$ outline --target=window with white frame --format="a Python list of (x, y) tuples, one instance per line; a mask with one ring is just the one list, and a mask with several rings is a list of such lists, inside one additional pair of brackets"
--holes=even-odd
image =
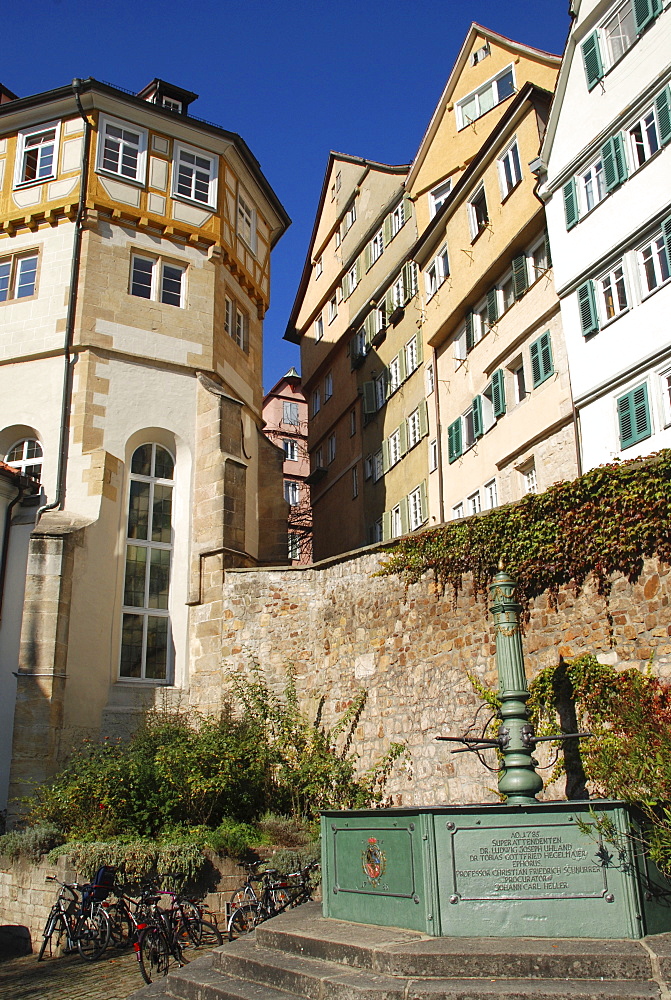
[(216, 209), (217, 199), (217, 158), (202, 151), (175, 143), (172, 184), (172, 192), (173, 196)]
[(184, 307), (185, 301), (186, 268), (159, 258), (147, 257), (137, 254), (132, 254), (131, 261), (130, 294), (179, 307)]
[(291, 480), (284, 480), (284, 499), (292, 506), (296, 506), (299, 501), (299, 485), (297, 481)]
[(356, 410), (352, 409), (350, 412), (350, 436), (354, 436), (356, 433), (357, 420), (356, 419)]
[(297, 533), (289, 532), (288, 535), (288, 558), (292, 560), (297, 560), (300, 556), (300, 537)]
[(328, 372), (325, 376), (324, 381), (324, 402), (326, 402), (332, 397), (333, 393), (333, 376), (332, 372)]
[(298, 461), (298, 445), (296, 439), (283, 439), (284, 458), (288, 461)]
[(383, 230), (380, 229), (370, 242), (370, 263), (371, 265), (384, 253), (384, 243)]
[(421, 526), (427, 518), (424, 511), (423, 492), (421, 486), (411, 492), (408, 496), (408, 508), (410, 529), (415, 530)]
[(600, 294), (600, 304), (605, 323), (628, 310), (627, 292), (623, 262), (619, 261), (609, 272), (598, 280), (597, 284)]
[(314, 468), (323, 468), (324, 465), (323, 460), (323, 449), (320, 445), (316, 450), (314, 454)]
[(452, 509), (452, 519), (462, 519), (465, 515), (464, 506), (464, 502), (458, 502)]
[(375, 405), (378, 410), (383, 407), (386, 401), (387, 386), (385, 373), (383, 372), (373, 378), (375, 401)]
[(329, 324), (335, 320), (338, 311), (337, 306), (337, 296), (338, 295), (334, 294), (329, 301), (328, 312), (328, 318)]
[(489, 223), (489, 216), (484, 185), (481, 185), (470, 199), (467, 206), (472, 240), (475, 239)]
[(602, 158), (599, 157), (589, 165), (587, 169), (583, 171), (579, 178), (579, 184), (580, 196), (582, 200), (584, 213), (588, 212), (598, 204), (606, 195), (606, 186)]
[(433, 363), (429, 363), (426, 367), (426, 390), (427, 396), (433, 393), (435, 387), (434, 368)]
[(490, 48), (489, 43), (486, 43), (472, 53), (470, 61), (472, 66), (479, 64), (484, 59), (490, 55)]
[(404, 306), (406, 299), (406, 292), (403, 274), (402, 272), (394, 282), (391, 289), (392, 297), (392, 301), (394, 309)]
[(288, 401), (284, 400), (283, 403), (283, 423), (297, 426), (299, 423), (299, 408), (297, 402)]
[(391, 394), (397, 390), (401, 384), (400, 369), (400, 364), (399, 357), (395, 356), (391, 361), (388, 367), (389, 387), (389, 394)]
[(147, 443), (136, 449), (131, 460), (123, 600), (120, 675), (124, 679), (168, 681), (169, 677), (171, 644), (170, 639), (169, 596), (171, 571), (173, 490), (174, 486), (174, 459), (166, 449), (155, 443)]
[(642, 290), (644, 295), (651, 292), (668, 280), (670, 276), (669, 259), (665, 247), (664, 235), (660, 234), (654, 236), (648, 243), (639, 250), (637, 254), (641, 279)]
[(392, 467), (400, 461), (401, 457), (401, 447), (400, 430), (398, 427), (390, 436), (388, 440), (389, 454), (389, 466)]
[(505, 152), (498, 160), (498, 167), (502, 198), (505, 199), (522, 179), (522, 172), (518, 146), (516, 138), (509, 146)]
[(447, 250), (447, 246), (444, 245), (428, 267), (425, 276), (425, 283), (427, 299), (431, 298), (449, 275), (449, 264)]
[(478, 490), (467, 498), (469, 515), (473, 515), (481, 512), (481, 500), (480, 491)]
[(664, 421), (665, 425), (668, 426), (671, 424), (671, 369), (660, 374)]
[(181, 113), (183, 107), (182, 102), (173, 98), (164, 96), (161, 101), (161, 105), (168, 110), (177, 113)]
[(494, 479), (484, 485), (484, 491), (486, 509), (494, 509), (498, 504), (496, 479)]
[(429, 471), (432, 472), (437, 470), (438, 464), (438, 444), (437, 439), (433, 439), (429, 444)]
[(405, 217), (405, 202), (401, 201), (391, 213), (390, 217), (391, 219), (391, 233), (392, 237), (396, 235), (403, 226), (406, 220)]
[(60, 127), (59, 122), (52, 122), (22, 130), (18, 133), (15, 166), (15, 186), (34, 183), (51, 179), (57, 176), (58, 146)]
[(364, 479), (367, 480), (373, 477), (374, 460), (372, 455), (367, 455), (364, 460)]
[(412, 337), (405, 346), (406, 372), (408, 376), (417, 368), (419, 363), (418, 359), (417, 338), (417, 334)]
[(403, 534), (402, 527), (402, 522), (401, 507), (399, 503), (391, 510), (391, 538), (397, 538)]
[(327, 464), (331, 464), (335, 460), (336, 454), (336, 434), (332, 433), (329, 437), (327, 441)]
[(249, 347), (249, 315), (238, 305), (236, 301), (226, 296), (224, 302), (224, 328), (229, 337), (244, 351), (248, 353)]
[(499, 74), (462, 100), (457, 105), (457, 127), (460, 131), (516, 92), (513, 66), (509, 65)]
[(321, 407), (321, 393), (319, 388), (316, 388), (312, 394), (312, 415), (314, 416), (320, 411)]
[(383, 539), (383, 522), (381, 517), (372, 525), (371, 530), (371, 543), (381, 542)]
[(514, 400), (516, 404), (521, 402), (526, 399), (528, 394), (526, 386), (525, 371), (521, 357), (511, 364), (511, 370), (513, 382)]
[(356, 220), (356, 205), (354, 200), (347, 209), (343, 217), (339, 231), (341, 240), (348, 233)]
[(476, 305), (473, 311), (473, 344), (478, 343), (489, 331), (488, 308), (486, 298)]
[(0, 256), (0, 302), (30, 297), (35, 294), (38, 262), (38, 252), (29, 252), (13, 254), (6, 256)]
[(440, 209), (450, 193), (452, 183), (451, 179), (447, 179), (430, 191), (428, 196), (429, 202), (430, 217), (433, 218)]
[(320, 256), (315, 262), (315, 280), (321, 276), (323, 272), (323, 258)]
[(646, 112), (628, 131), (633, 164), (634, 168), (642, 166), (660, 147), (660, 141), (655, 108), (651, 107)]
[(144, 183), (146, 170), (147, 132), (122, 121), (101, 116), (100, 120), (96, 167), (97, 171), (116, 176), (128, 181)]
[(546, 241), (545, 236), (529, 251), (528, 262), (532, 270), (531, 279), (531, 284), (539, 277), (546, 272), (549, 266)]
[(413, 447), (420, 441), (421, 435), (419, 410), (417, 409), (411, 413), (407, 419), (407, 427), (408, 447), (409, 449)]
[(473, 406), (472, 406), (462, 415), (462, 439), (464, 451), (474, 445), (476, 439)]
[(502, 279), (500, 287), (503, 312), (507, 311), (515, 302), (515, 294), (514, 279), (511, 271)]
[(356, 262), (350, 269), (347, 275), (348, 290), (350, 295), (356, 288), (358, 283), (358, 267)]
[(243, 240), (247, 246), (252, 252), (256, 252), (256, 237), (257, 233), (256, 218), (256, 212), (247, 198), (238, 192), (237, 207), (237, 233)]
[(357, 498), (359, 493), (358, 472), (358, 466), (352, 466), (351, 473), (352, 499)]
[(322, 339), (324, 332), (324, 326), (323, 315), (321, 314), (314, 320), (314, 333), (315, 341), (319, 341)]
[(12, 446), (4, 458), (5, 463), (18, 471), (24, 476), (30, 477), (39, 482), (41, 478), (43, 459), (43, 450), (41, 444), (35, 439), (23, 439)]
[(538, 492), (537, 477), (535, 462), (531, 461), (520, 470), (521, 474), (524, 493), (529, 494)]
[(628, 0), (604, 21), (602, 28), (602, 35), (604, 40), (607, 59), (607, 64), (611, 66), (618, 61), (631, 46), (637, 37), (635, 20), (632, 5), (632, 0)]
[(381, 448), (373, 455), (372, 468), (372, 478), (374, 483), (378, 482), (383, 476), (384, 472), (383, 454)]

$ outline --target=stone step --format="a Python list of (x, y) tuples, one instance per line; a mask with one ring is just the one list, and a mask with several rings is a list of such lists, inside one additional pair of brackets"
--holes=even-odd
[(640, 942), (627, 940), (543, 939), (519, 938), (432, 938), (420, 933), (322, 918), (319, 908), (308, 905), (285, 913), (259, 926), (255, 933), (257, 944), (267, 949), (374, 971), (379, 974), (404, 977), (481, 978), (515, 978), (649, 980), (652, 975), (650, 953)]

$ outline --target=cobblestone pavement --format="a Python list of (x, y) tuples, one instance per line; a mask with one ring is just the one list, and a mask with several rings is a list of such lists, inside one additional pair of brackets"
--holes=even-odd
[(78, 955), (69, 955), (56, 958), (46, 958), (38, 964), (36, 954), (0, 962), (0, 1000), (125, 1000), (144, 984), (134, 953), (130, 950), (92, 962), (83, 961)]

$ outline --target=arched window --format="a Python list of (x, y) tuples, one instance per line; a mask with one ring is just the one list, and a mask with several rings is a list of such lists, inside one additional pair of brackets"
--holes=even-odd
[(120, 672), (120, 677), (164, 681), (169, 679), (171, 652), (169, 610), (169, 594), (172, 542), (172, 505), (174, 460), (167, 450), (156, 443), (141, 445), (132, 455), (128, 512)]
[(43, 457), (43, 451), (39, 441), (32, 439), (24, 439), (15, 444), (6, 455), (5, 462), (12, 467), (17, 469), (24, 475), (32, 478), (39, 482), (41, 476)]

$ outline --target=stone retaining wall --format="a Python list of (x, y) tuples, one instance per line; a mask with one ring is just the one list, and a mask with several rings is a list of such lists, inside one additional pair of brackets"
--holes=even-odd
[[(468, 678), (469, 672), (491, 688), (496, 686), (494, 639), (485, 601), (475, 597), (469, 579), (454, 603), (452, 593), (439, 594), (429, 576), (407, 589), (398, 577), (374, 577), (385, 554), (375, 547), (306, 568), (227, 570), (223, 589), (209, 602), (195, 609), (196, 668), (190, 682), (190, 703), (205, 711), (217, 711), (230, 688), (225, 675), (245, 672), (257, 660), (275, 689), (282, 690), (288, 664), (293, 666), (303, 706), (313, 713), (324, 695), (326, 725), (338, 717), (361, 688), (369, 693), (354, 745), (365, 769), (394, 740), (406, 741), (409, 753), (406, 764), (397, 769), (388, 787), (396, 806), (496, 800), (496, 779), (468, 755), (450, 756), (447, 745), (434, 742), (438, 734), (461, 734), (474, 721), (480, 702)], [(592, 652), (611, 665), (644, 667), (651, 660), (656, 674), (671, 680), (671, 569), (655, 560), (647, 560), (640, 580), (632, 585), (622, 577), (614, 580), (610, 601), (613, 629), (610, 635), (605, 602), (590, 582), (579, 595), (567, 586), (560, 591), (556, 611), (545, 596), (535, 600), (523, 644), (529, 676), (560, 658)], [(475, 730), (480, 731), (487, 715), (480, 711)]]

